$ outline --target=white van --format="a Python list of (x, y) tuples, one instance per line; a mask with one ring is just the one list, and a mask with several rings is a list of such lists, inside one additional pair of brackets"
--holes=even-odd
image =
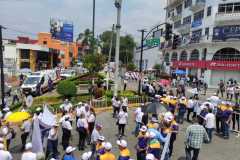
[(48, 91), (48, 82), (51, 77), (52, 82), (56, 81), (57, 78), (56, 73), (54, 70), (45, 70), (43, 71), (35, 72), (28, 76), (27, 77), (25, 81), (23, 83), (21, 87), (22, 91), (25, 95), (29, 95), (29, 94), (37, 96), (38, 95), (40, 95), (45, 92)]

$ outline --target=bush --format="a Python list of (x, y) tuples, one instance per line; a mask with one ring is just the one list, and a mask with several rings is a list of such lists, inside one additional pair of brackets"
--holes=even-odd
[(57, 88), (57, 92), (61, 95), (68, 98), (75, 96), (77, 92), (77, 89), (75, 83), (67, 80), (63, 81), (62, 81), (58, 84)]

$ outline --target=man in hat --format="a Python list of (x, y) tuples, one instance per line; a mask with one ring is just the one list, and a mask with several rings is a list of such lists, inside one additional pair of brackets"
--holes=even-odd
[(71, 132), (73, 128), (70, 121), (70, 116), (66, 115), (62, 122), (62, 145), (64, 150), (67, 150), (65, 149), (69, 146), (69, 142), (71, 137)]
[(226, 104), (226, 108), (223, 110), (222, 117), (223, 133), (223, 137), (226, 139), (229, 139), (230, 125), (232, 119), (233, 109), (230, 102), (227, 102)]
[(112, 153), (111, 152), (112, 146), (110, 142), (106, 142), (104, 145), (105, 154), (104, 152), (104, 154), (100, 156), (100, 160), (116, 160), (115, 155)]
[(152, 117), (151, 120), (147, 125), (148, 128), (151, 129), (149, 128), (154, 128), (154, 124), (157, 123), (158, 123), (158, 121), (156, 117)]
[(184, 118), (184, 116), (186, 112), (186, 106), (187, 108), (186, 103), (186, 99), (187, 98), (183, 97), (179, 100), (178, 109), (178, 123), (183, 124)]
[(92, 152), (86, 152), (85, 154), (84, 152), (81, 158), (81, 160), (90, 160), (92, 156)]
[(119, 147), (120, 152), (120, 156), (119, 156), (118, 160), (129, 160), (130, 158), (130, 152), (127, 147), (127, 141), (123, 140), (119, 140), (116, 142)]
[(49, 158), (53, 158), (57, 159), (58, 157), (58, 148), (57, 150), (58, 144), (58, 129), (59, 125), (58, 124), (54, 124), (52, 128), (50, 129), (48, 137), (47, 146), (46, 156), (48, 157), (50, 155), (52, 156)]
[(32, 143), (27, 143), (25, 146), (25, 150), (23, 154), (22, 153), (22, 157), (21, 160), (37, 160), (37, 156), (35, 152), (34, 154), (32, 151)]
[[(103, 155), (105, 153), (104, 146), (105, 142), (103, 141), (105, 141), (105, 137), (101, 136), (99, 136), (96, 144), (96, 148), (97, 158), (95, 159), (99, 160), (101, 155)], [(92, 153), (93, 155), (95, 154), (93, 153)]]
[(13, 158), (11, 154), (9, 154), (11, 153), (3, 149), (5, 148), (4, 145), (5, 144), (0, 143), (0, 160), (13, 160)]
[(95, 154), (96, 150), (96, 145), (100, 136), (100, 132), (102, 129), (102, 125), (98, 124), (97, 123), (91, 135), (91, 143), (92, 147), (91, 148), (93, 155)]
[(75, 158), (73, 152), (77, 149), (71, 146), (68, 146), (65, 151), (65, 155), (63, 156), (63, 160), (77, 160), (77, 158)]
[(139, 134), (137, 138), (138, 140), (136, 148), (137, 152), (137, 159), (140, 160), (145, 160), (147, 148), (148, 147), (147, 144), (148, 141), (147, 128), (146, 126), (142, 126), (140, 129), (140, 130)]

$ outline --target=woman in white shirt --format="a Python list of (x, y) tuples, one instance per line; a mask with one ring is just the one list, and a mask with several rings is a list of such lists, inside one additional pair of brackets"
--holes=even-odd
[(88, 123), (87, 119), (86, 119), (84, 114), (81, 114), (77, 122), (77, 127), (79, 134), (79, 150), (84, 150), (85, 146), (85, 142), (88, 132)]
[(124, 136), (125, 127), (128, 121), (128, 115), (127, 110), (124, 106), (119, 113), (117, 119), (118, 117), (117, 121), (118, 127), (118, 135), (120, 136)]

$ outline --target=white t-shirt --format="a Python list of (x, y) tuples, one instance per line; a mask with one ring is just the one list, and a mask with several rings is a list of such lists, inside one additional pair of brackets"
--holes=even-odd
[(194, 108), (194, 104), (195, 104), (193, 100), (191, 99), (189, 100), (188, 101), (188, 108), (191, 108), (189, 109)]
[(88, 123), (91, 123), (95, 122), (95, 118), (96, 119), (94, 115), (95, 114), (90, 114), (87, 119)]
[(97, 142), (98, 138), (100, 137), (100, 133), (95, 129), (94, 129), (91, 136), (91, 142)]
[(37, 160), (37, 155), (35, 153), (29, 152), (24, 152), (22, 155), (22, 159), (20, 160)]
[(121, 111), (120, 111), (118, 116), (119, 124), (127, 124), (128, 113)]
[(67, 103), (66, 105), (65, 103), (61, 105), (60, 108), (67, 112), (69, 112), (72, 107), (73, 107), (71, 103)]
[(53, 128), (51, 128), (49, 132), (48, 139), (51, 140), (57, 140), (58, 136), (58, 131), (57, 131)]
[(83, 127), (86, 129), (88, 128), (88, 123), (86, 119), (85, 118), (83, 119), (78, 119), (77, 124), (77, 126), (78, 128)]
[(141, 123), (142, 122), (142, 118), (144, 114), (144, 113), (140, 111), (141, 112), (137, 112), (136, 115), (135, 121)]
[(30, 133), (31, 129), (31, 122), (28, 120), (24, 122), (22, 126), (22, 128), (25, 134), (26, 133)]
[(10, 152), (2, 150), (0, 150), (0, 160), (12, 160), (13, 159), (10, 153)]
[(208, 113), (205, 118), (206, 122), (206, 126), (204, 127), (209, 128), (215, 128), (215, 123), (216, 125), (215, 120), (215, 115), (212, 113)]
[(65, 120), (63, 121), (62, 122), (62, 127), (68, 130), (72, 130), (72, 126), (70, 122), (71, 121), (67, 121)]

